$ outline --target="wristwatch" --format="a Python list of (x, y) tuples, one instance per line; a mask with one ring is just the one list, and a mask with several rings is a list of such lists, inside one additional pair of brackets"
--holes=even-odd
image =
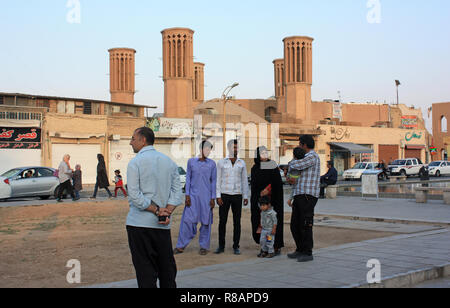
[(154, 214), (157, 216), (159, 216), (160, 208), (158, 205), (154, 204), (156, 207), (157, 208)]

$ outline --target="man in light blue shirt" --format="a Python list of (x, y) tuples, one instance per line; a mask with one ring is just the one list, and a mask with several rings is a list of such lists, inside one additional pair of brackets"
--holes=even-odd
[(158, 278), (161, 288), (176, 288), (175, 280), (177, 271), (172, 246), (170, 228), (170, 217), (176, 207), (182, 203), (182, 189), (179, 177), (178, 166), (169, 158), (163, 154), (156, 151), (153, 146), (155, 138), (153, 131), (146, 127), (137, 129), (134, 133), (130, 144), (137, 155), (128, 165), (127, 175), (130, 209), (126, 223), (130, 249), (139, 287), (144, 288), (156, 288)]

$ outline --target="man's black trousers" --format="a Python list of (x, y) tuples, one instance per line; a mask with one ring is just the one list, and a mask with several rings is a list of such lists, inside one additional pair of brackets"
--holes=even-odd
[(71, 195), (72, 199), (75, 199), (75, 195), (73, 189), (73, 187), (71, 183), (71, 181), (70, 179), (65, 182), (60, 184), (58, 194), (58, 199), (62, 199), (65, 190), (68, 194), (70, 194)]
[(313, 238), (314, 210), (318, 200), (317, 198), (310, 195), (297, 195), (294, 199), (292, 215), (291, 222), (291, 231), (297, 247), (296, 251), (306, 255), (311, 256), (314, 244)]
[(177, 269), (173, 253), (172, 243), (170, 230), (165, 230), (127, 226), (128, 239), (133, 262), (135, 269), (139, 288), (157, 288), (157, 280), (159, 279), (160, 288), (176, 288), (176, 279)]
[(220, 206), (219, 211), (219, 248), (225, 249), (226, 228), (230, 206), (233, 214), (233, 223), (234, 227), (233, 238), (233, 249), (239, 249), (239, 246), (241, 234), (241, 222), (243, 195), (230, 195), (222, 194), (223, 206)]

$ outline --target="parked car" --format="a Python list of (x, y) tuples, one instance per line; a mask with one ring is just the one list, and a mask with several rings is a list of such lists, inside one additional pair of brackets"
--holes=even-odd
[(430, 163), (428, 167), (429, 167), (429, 172), (430, 176), (434, 176), (439, 177), (443, 175), (450, 175), (450, 162), (448, 161), (437, 161)]
[(397, 160), (390, 164), (388, 168), (389, 170), (390, 175), (413, 176), (421, 176), (421, 171), (422, 167), (426, 167), (426, 165), (422, 164), (421, 160), (417, 158), (409, 158), (405, 159), (401, 159)]
[(44, 200), (49, 198), (58, 191), (59, 184), (59, 179), (55, 176), (56, 170), (52, 168), (44, 167), (23, 167), (11, 169), (0, 176), (0, 199), (6, 199), (22, 197), (39, 197)]
[(382, 175), (382, 170), (380, 170), (376, 169), (378, 165), (378, 163), (374, 162), (360, 162), (362, 163), (358, 163), (352, 168), (347, 170), (343, 173), (343, 177), (345, 181), (352, 180), (361, 180), (362, 178), (363, 173), (368, 170), (373, 171), (378, 170)]
[(178, 167), (178, 171), (180, 176), (180, 181), (183, 187), (183, 192), (185, 192), (186, 178), (187, 173), (186, 172), (183, 167)]

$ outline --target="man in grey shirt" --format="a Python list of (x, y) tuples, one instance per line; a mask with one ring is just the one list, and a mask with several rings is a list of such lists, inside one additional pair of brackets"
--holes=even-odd
[(137, 155), (128, 164), (127, 175), (130, 209), (126, 222), (129, 245), (136, 274), (139, 288), (156, 288), (158, 278), (161, 288), (176, 288), (176, 276), (177, 270), (173, 252), (170, 229), (170, 218), (176, 207), (182, 204), (182, 189), (177, 166), (170, 158), (159, 152), (153, 146), (155, 138), (153, 131), (146, 127), (137, 129), (134, 133), (130, 144)]
[(70, 162), (70, 155), (66, 154), (65, 156), (64, 154), (63, 160), (60, 164), (58, 170), (58, 176), (60, 183), (57, 200), (57, 202), (63, 202), (62, 197), (64, 193), (64, 191), (68, 191), (66, 192), (71, 195), (73, 201), (76, 201), (80, 199), (79, 197), (77, 198), (74, 193), (72, 184), (71, 183), (71, 179), (73, 175), (73, 171), (70, 167), (69, 160)]

